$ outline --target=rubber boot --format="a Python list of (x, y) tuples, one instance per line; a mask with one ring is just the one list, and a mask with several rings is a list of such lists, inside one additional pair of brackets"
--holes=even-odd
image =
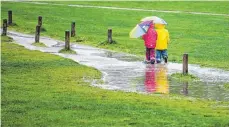
[(149, 62), (152, 64), (156, 63), (155, 62), (155, 60), (153, 59)]

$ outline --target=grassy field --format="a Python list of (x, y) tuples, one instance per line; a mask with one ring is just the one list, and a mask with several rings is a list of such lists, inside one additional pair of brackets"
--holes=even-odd
[(194, 12), (198, 12), (222, 14), (229, 14), (229, 5), (228, 7), (229, 2), (227, 1), (207, 1), (209, 2), (203, 1), (194, 1), (196, 2), (190, 1), (153, 1), (155, 2), (147, 1), (114, 1), (116, 2), (108, 1), (99, 1), (101, 2), (95, 1), (82, 2), (78, 1), (70, 1), (66, 2), (60, 1), (53, 1), (51, 2), (46, 2), (49, 3), (66, 4), (64, 5), (73, 4), (88, 5), (101, 6), (110, 6), (115, 7), (134, 8), (141, 8), (155, 10), (166, 10), (175, 11)]
[(229, 112), (228, 108), (229, 102), (215, 102), (190, 98), (184, 98), (176, 96), (160, 95), (143, 95), (135, 93), (127, 93), (115, 91), (109, 91), (89, 86), (89, 83), (84, 80), (101, 79), (101, 73), (94, 69), (80, 65), (72, 60), (61, 58), (61, 57), (37, 51), (31, 51), (15, 44), (9, 43), (11, 38), (2, 37), (1, 44), (2, 53), (1, 68), (1, 126), (7, 127), (10, 126), (24, 127), (45, 126), (66, 126), (89, 126), (100, 127), (115, 126), (119, 127), (122, 126), (147, 126), (151, 127), (166, 126), (171, 126), (176, 127), (185, 126), (189, 127), (198, 126), (202, 127), (207, 126), (215, 126), (220, 127), (229, 126)]
[[(146, 16), (156, 15), (166, 20), (168, 23), (167, 29), (169, 30), (171, 38), (171, 43), (168, 50), (169, 54), (169, 60), (173, 62), (181, 62), (183, 53), (189, 53), (189, 62), (195, 64), (204, 65), (202, 66), (222, 68), (229, 70), (228, 62), (229, 62), (229, 17), (227, 16), (221, 16), (199, 15), (180, 13), (181, 14), (171, 13), (147, 12), (134, 11), (116, 10), (92, 8), (82, 8), (53, 5), (42, 5), (26, 3), (10, 2), (2, 2), (2, 15), (1, 19), (7, 18), (7, 10), (13, 10), (13, 20), (17, 25), (9, 27), (12, 30), (34, 34), (36, 23), (37, 25), (37, 17), (42, 14), (43, 18), (43, 26), (46, 31), (42, 32), (41, 35), (49, 36), (57, 39), (64, 40), (64, 34), (65, 30), (70, 30), (71, 21), (76, 21), (76, 31), (77, 37), (71, 38), (71, 42), (75, 42), (79, 40), (83, 40), (80, 43), (118, 51), (125, 52), (141, 56), (143, 57), (145, 50), (143, 44), (143, 40), (139, 39), (129, 39), (129, 31), (138, 23), (140, 19)], [(140, 8), (150, 9), (151, 5), (154, 7), (154, 6), (158, 5), (159, 9), (174, 10), (193, 11), (197, 11), (217, 13), (228, 13), (228, 6), (226, 6), (228, 2), (189, 2), (188, 6), (183, 6), (187, 3), (181, 2), (163, 2), (163, 5), (155, 4), (152, 2), (142, 2)], [(104, 5), (108, 5), (108, 4), (120, 7), (131, 7), (135, 8), (138, 2), (97, 2), (80, 2), (78, 4)], [(113, 45), (98, 45), (107, 39), (107, 28), (113, 28), (113, 39), (118, 43)], [(219, 8), (213, 9), (213, 5), (217, 6)], [(78, 2), (70, 2), (76, 5)]]

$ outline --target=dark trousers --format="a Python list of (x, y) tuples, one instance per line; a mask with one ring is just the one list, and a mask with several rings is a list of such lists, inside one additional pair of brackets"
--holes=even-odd
[(146, 48), (146, 60), (150, 61), (151, 60), (155, 60), (155, 49), (153, 48)]

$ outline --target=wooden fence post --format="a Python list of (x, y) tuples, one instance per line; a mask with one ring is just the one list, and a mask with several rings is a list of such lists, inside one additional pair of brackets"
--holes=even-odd
[(186, 53), (184, 54), (183, 55), (183, 75), (189, 74), (188, 73), (188, 54)]
[(7, 34), (7, 19), (3, 19), (3, 29), (2, 36), (6, 36)]
[(36, 27), (35, 38), (35, 42), (39, 42), (40, 36), (40, 30), (41, 26), (37, 25)]
[(112, 43), (112, 29), (108, 29), (108, 43)]
[(41, 26), (42, 26), (42, 16), (39, 16), (38, 19), (38, 25)]
[(65, 48), (66, 50), (70, 50), (70, 34), (69, 30), (66, 30), (65, 33)]
[(72, 22), (71, 27), (71, 37), (75, 37), (75, 22)]
[(12, 10), (9, 10), (8, 13), (8, 25), (12, 25)]

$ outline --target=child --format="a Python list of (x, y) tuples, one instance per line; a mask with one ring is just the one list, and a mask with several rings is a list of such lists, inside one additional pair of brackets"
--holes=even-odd
[(152, 22), (149, 27), (146, 33), (146, 35), (145, 33), (142, 37), (145, 43), (146, 51), (146, 61), (147, 63), (151, 62), (149, 63), (153, 64), (155, 63), (155, 50), (157, 37), (157, 33), (154, 29), (154, 25), (153, 22)]
[(156, 59), (157, 63), (161, 63), (161, 56), (164, 60), (166, 64), (168, 59), (167, 46), (168, 44), (170, 39), (169, 38), (169, 33), (167, 29), (165, 29), (165, 25), (161, 24), (157, 24), (155, 25), (157, 34), (158, 35), (156, 45)]

